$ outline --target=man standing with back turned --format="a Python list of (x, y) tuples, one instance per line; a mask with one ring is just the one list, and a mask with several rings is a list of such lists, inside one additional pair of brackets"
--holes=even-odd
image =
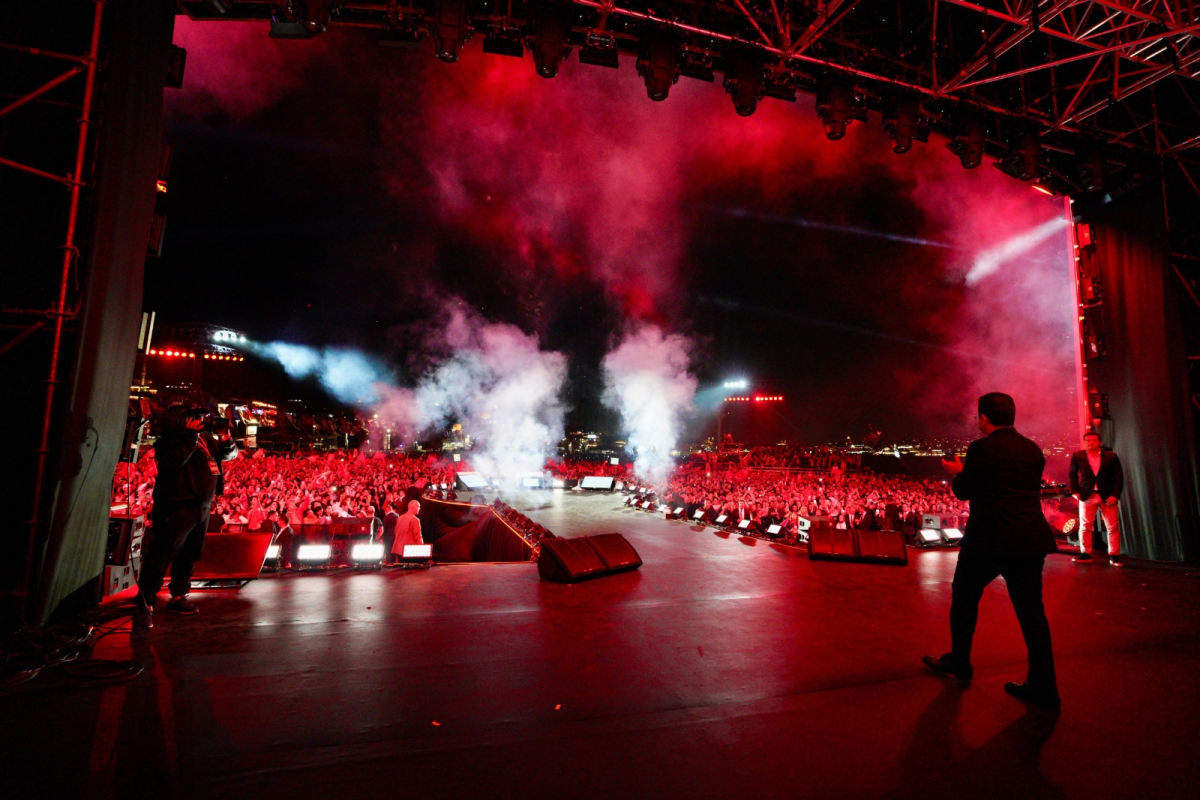
[(952, 650), (939, 657), (925, 656), (922, 661), (933, 671), (967, 682), (974, 676), (970, 656), (980, 600), (986, 586), (998, 576), (1003, 576), (1028, 649), (1028, 674), (1025, 683), (1005, 683), (1005, 690), (1022, 701), (1055, 713), (1060, 709), (1049, 626), (1042, 601), (1042, 570), (1045, 556), (1057, 550), (1054, 535), (1041, 510), (1039, 492), (1045, 460), (1039, 447), (1014, 429), (1015, 403), (1009, 395), (996, 392), (978, 398), (978, 427), (985, 436), (969, 445), (965, 463), (958, 457), (942, 464), (953, 477), (952, 490), (959, 499), (970, 501), (970, 515), (961, 543), (952, 589), (950, 617)]

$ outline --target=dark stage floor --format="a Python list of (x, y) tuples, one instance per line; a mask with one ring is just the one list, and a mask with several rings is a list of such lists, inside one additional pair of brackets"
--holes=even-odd
[(918, 657), (945, 649), (953, 551), (915, 551), (907, 568), (810, 561), (799, 551), (655, 519), (620, 506), (615, 496), (558, 496), (553, 506), (530, 514), (561, 535), (625, 532), (646, 561), (641, 570), (571, 587), (540, 582), (534, 564), (447, 566), (416, 572), (283, 576), (258, 580), (238, 592), (203, 593), (197, 618), (160, 617), (150, 634), (107, 636), (96, 655), (144, 662), (143, 676), (114, 688), (27, 692), (0, 698), (4, 797), (745, 797), (1187, 797), (1200, 787), (1200, 636), (1200, 583), (1175, 570), (1130, 565), (1124, 571), (1052, 557), (1045, 578), (1064, 706), (1060, 719), (1029, 711), (1002, 691), (1003, 681), (1024, 678), (1023, 646), (1001, 582), (983, 600), (973, 686), (962, 689), (922, 670)]

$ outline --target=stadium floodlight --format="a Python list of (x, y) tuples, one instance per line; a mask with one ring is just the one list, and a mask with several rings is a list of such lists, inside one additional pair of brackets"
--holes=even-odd
[(327, 566), (331, 556), (331, 546), (328, 544), (306, 544), (299, 547), (296, 554), (296, 561), (305, 566), (312, 567)]
[(381, 564), (384, 556), (384, 545), (380, 543), (357, 543), (352, 546), (350, 556), (350, 560), (356, 567), (377, 566)]

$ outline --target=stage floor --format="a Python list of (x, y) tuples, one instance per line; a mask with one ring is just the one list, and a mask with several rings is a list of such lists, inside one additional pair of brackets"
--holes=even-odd
[(425, 571), (276, 576), (234, 591), (199, 594), (201, 615), (181, 618), (159, 613), (153, 631), (132, 638), (122, 631), (102, 639), (96, 657), (138, 659), (146, 671), (131, 682), (106, 688), (23, 692), (0, 700), (0, 759), (5, 797), (665, 797), (1184, 797), (1200, 787), (1200, 680), (1200, 582), (1176, 570), (1133, 564), (1124, 570), (1052, 556), (1046, 570), (1046, 592), (1064, 708), (1060, 718), (1030, 711), (1002, 691), (1004, 681), (1024, 679), (1024, 647), (1001, 581), (991, 586), (982, 603), (973, 685), (963, 689), (923, 670), (919, 657), (945, 651), (953, 551), (911, 551), (908, 567), (809, 561), (800, 551), (621, 509), (619, 496), (557, 492), (551, 506), (529, 514), (562, 536), (620, 531), (636, 546), (646, 564), (638, 571), (571, 586), (541, 583), (534, 564), (441, 566)]

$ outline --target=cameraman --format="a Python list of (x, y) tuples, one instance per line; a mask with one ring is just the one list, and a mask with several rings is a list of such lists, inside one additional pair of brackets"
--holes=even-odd
[(133, 619), (134, 631), (153, 628), (153, 604), (169, 565), (171, 569), (170, 599), (166, 607), (168, 611), (184, 614), (198, 613), (198, 607), (187, 599), (193, 567), (201, 555), (208, 524), (210, 508), (214, 496), (223, 493), (224, 484), (222, 462), (236, 458), (237, 449), (229, 432), (228, 421), (214, 415), (205, 407), (179, 404), (172, 407), (158, 418), (160, 430), (154, 446), (158, 475), (153, 495), (151, 538), (145, 550), (138, 585), (137, 607)]

